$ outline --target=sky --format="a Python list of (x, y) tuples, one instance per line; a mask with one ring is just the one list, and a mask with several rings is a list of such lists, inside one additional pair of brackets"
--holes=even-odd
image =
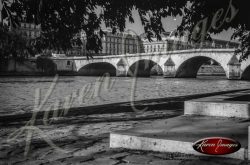
[[(127, 18), (126, 26), (126, 30), (130, 29), (134, 31), (135, 33), (139, 35), (145, 32), (144, 31), (144, 30), (140, 20), (138, 12), (134, 10), (133, 12), (133, 16), (134, 20), (135, 23), (129, 23), (128, 19)], [(166, 30), (164, 31), (172, 31), (176, 29), (179, 24), (180, 26), (181, 21), (181, 17), (179, 16), (175, 17), (169, 17), (162, 19), (164, 29)], [(212, 38), (226, 40), (230, 40), (230, 38), (233, 33), (233, 29), (229, 29), (228, 31), (224, 31), (217, 35), (212, 35)]]

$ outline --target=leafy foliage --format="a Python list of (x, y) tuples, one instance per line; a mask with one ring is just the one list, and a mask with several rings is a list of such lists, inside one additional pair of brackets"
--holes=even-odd
[[(184, 16), (183, 17), (182, 22), (178, 29), (181, 31), (187, 31), (191, 32), (190, 35), (190, 39), (193, 39), (199, 41), (206, 39), (211, 34), (217, 34), (221, 32), (230, 28), (236, 29), (231, 39), (238, 39), (241, 43), (240, 49), (236, 50), (236, 54), (242, 52), (240, 60), (246, 59), (250, 54), (249, 50), (250, 46), (250, 37), (249, 33), (250, 29), (250, 17), (248, 12), (249, 8), (247, 4), (247, 1), (243, 0), (240, 1), (236, 0), (190, 0), (189, 5), (186, 5), (183, 9)], [(193, 35), (197, 28), (200, 33), (204, 33), (198, 37)]]
[[(210, 38), (210, 34), (216, 34), (233, 27), (236, 31), (232, 37), (237, 38), (241, 41), (241, 48), (236, 51), (242, 53), (241, 59), (246, 59), (249, 55), (249, 44), (250, 36), (249, 34), (250, 20), (248, 12), (248, 6), (244, 0), (169, 0), (158, 0), (156, 1), (150, 0), (66, 0), (14, 0), (9, 6), (8, 10), (3, 10), (3, 16), (7, 17), (6, 11), (11, 11), (12, 16), (22, 16), (29, 22), (35, 22), (41, 24), (42, 34), (37, 43), (41, 44), (40, 48), (57, 49), (61, 49), (66, 50), (71, 48), (72, 38), (82, 30), (86, 33), (87, 45), (87, 50), (97, 52), (102, 49), (101, 44), (102, 31), (100, 31), (100, 27), (102, 22), (113, 29), (113, 32), (120, 31), (124, 31), (126, 24), (126, 19), (133, 23), (134, 19), (132, 13), (133, 10), (137, 10), (148, 39), (155, 37), (160, 40), (161, 38), (160, 34), (164, 31), (162, 23), (162, 18), (170, 16), (182, 16), (182, 22), (178, 29), (180, 31), (186, 31), (190, 32), (190, 40), (199, 42)], [(98, 30), (101, 33), (94, 33)], [(8, 0), (0, 0), (3, 2)]]
[(44, 56), (40, 56), (36, 59), (37, 69), (39, 69), (43, 72), (41, 73), (50, 74), (52, 75), (56, 73), (56, 64), (48, 57)]
[(27, 42), (28, 41), (24, 38), (18, 33), (14, 31), (9, 31), (8, 27), (6, 25), (2, 24), (0, 24), (0, 60), (8, 60), (9, 58), (13, 58), (17, 61), (21, 61), (27, 57), (31, 54), (34, 54), (35, 49), (34, 51), (32, 44), (33, 44), (33, 41), (31, 40)]

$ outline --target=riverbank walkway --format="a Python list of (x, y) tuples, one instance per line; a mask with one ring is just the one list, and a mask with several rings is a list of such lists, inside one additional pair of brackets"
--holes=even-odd
[(226, 157), (243, 160), (250, 159), (250, 155), (248, 149), (249, 144), (248, 139), (250, 135), (248, 128), (250, 125), (250, 98), (249, 100), (250, 90), (202, 98), (194, 100), (185, 101), (184, 115), (160, 121), (152, 122), (151, 125), (144, 126), (121, 131), (112, 132), (110, 135), (110, 148), (123, 148), (139, 150), (144, 150), (177, 153), (175, 152), (181, 153), (208, 156), (198, 152), (193, 149), (193, 143), (201, 139), (209, 137), (224, 137), (231, 138), (241, 143), (241, 147), (240, 150), (234, 153), (226, 155), (221, 155), (222, 157)]

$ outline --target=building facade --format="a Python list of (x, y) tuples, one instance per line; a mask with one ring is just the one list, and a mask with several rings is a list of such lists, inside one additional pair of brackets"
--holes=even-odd
[[(111, 29), (106, 29), (108, 30), (103, 30), (105, 34), (101, 40), (102, 42), (102, 50), (97, 54), (93, 53), (92, 55), (96, 56), (115, 55), (126, 54), (130, 54), (139, 53), (140, 51), (141, 42), (140, 41), (140, 37), (130, 33), (126, 32), (118, 32), (114, 34), (113, 34)], [(83, 54), (86, 54), (87, 53), (86, 46), (86, 36), (84, 32), (82, 32), (82, 40), (83, 44), (82, 48)]]
[(180, 37), (175, 35), (175, 34), (174, 30), (173, 32), (162, 32), (164, 33), (160, 34), (161, 36), (162, 41), (159, 41), (155, 38), (153, 37), (151, 42), (147, 39), (146, 34), (143, 34), (140, 36), (142, 41), (142, 52), (146, 53), (153, 52), (158, 52), (169, 51), (177, 49), (184, 49), (184, 48), (187, 44), (188, 40), (186, 35), (184, 35)]
[(162, 39), (163, 40), (159, 41), (155, 38), (152, 38), (152, 39), (151, 43), (145, 36), (147, 35), (143, 34), (141, 35), (142, 45), (142, 52), (146, 53), (155, 52), (161, 52), (177, 50), (193, 49), (198, 48), (236, 48), (240, 45), (239, 44), (238, 42), (228, 41), (216, 39), (212, 39), (212, 41), (206, 41), (201, 43), (197, 43), (189, 42), (188, 39), (188, 35), (186, 34), (179, 36), (175, 34), (175, 31), (171, 32), (166, 32), (161, 34)]
[(139, 53), (140, 51), (140, 41), (138, 36), (128, 33), (120, 33), (112, 34), (111, 30), (105, 30), (107, 31), (103, 31), (106, 33), (102, 40), (102, 46), (103, 48), (101, 52), (99, 53), (102, 55), (113, 55), (126, 54), (130, 54)]
[(33, 23), (26, 23), (22, 22), (21, 21), (20, 26), (18, 29), (18, 33), (19, 31), (21, 35), (28, 38), (29, 39), (34, 39), (38, 37), (40, 37), (41, 33), (41, 25), (37, 25)]
[[(29, 40), (30, 39), (35, 39), (41, 35), (41, 24), (37, 25), (33, 23), (31, 23), (21, 22), (20, 25), (17, 30), (21, 35)], [(72, 49), (67, 51), (67, 52), (62, 51), (52, 52), (55, 53), (60, 54), (65, 53), (65, 55), (70, 56), (83, 56), (84, 54), (84, 50), (82, 46), (78, 46), (75, 42), (72, 42)], [(80, 33), (76, 35), (75, 38), (81, 38), (81, 34)], [(84, 42), (83, 39), (82, 41)]]
[[(74, 41), (72, 43), (72, 49), (68, 50), (66, 53), (67, 56), (86, 56), (87, 51), (86, 50), (86, 40), (84, 38), (83, 32), (78, 32), (80, 33), (77, 33), (73, 39)], [(81, 42), (81, 44), (76, 43), (78, 42)], [(78, 40), (80, 41), (77, 41)]]

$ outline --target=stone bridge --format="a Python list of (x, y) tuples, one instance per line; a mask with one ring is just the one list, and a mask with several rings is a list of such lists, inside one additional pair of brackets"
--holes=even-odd
[(150, 76), (150, 72), (153, 66), (157, 65), (160, 70), (162, 70), (164, 77), (189, 78), (195, 78), (200, 67), (206, 62), (210, 59), (212, 59), (218, 63), (223, 68), (228, 79), (250, 79), (250, 61), (249, 59), (239, 64), (238, 57), (234, 53), (234, 49), (193, 49), (191, 50), (180, 50), (164, 52), (145, 53), (131, 54), (120, 55), (100, 56), (96, 56), (92, 59), (87, 60), (86, 57), (76, 57), (54, 58), (53, 59), (57, 66), (57, 71), (71, 71), (75, 72), (80, 75), (95, 76), (102, 75), (107, 72), (114, 76), (144, 76), (142, 77)]

